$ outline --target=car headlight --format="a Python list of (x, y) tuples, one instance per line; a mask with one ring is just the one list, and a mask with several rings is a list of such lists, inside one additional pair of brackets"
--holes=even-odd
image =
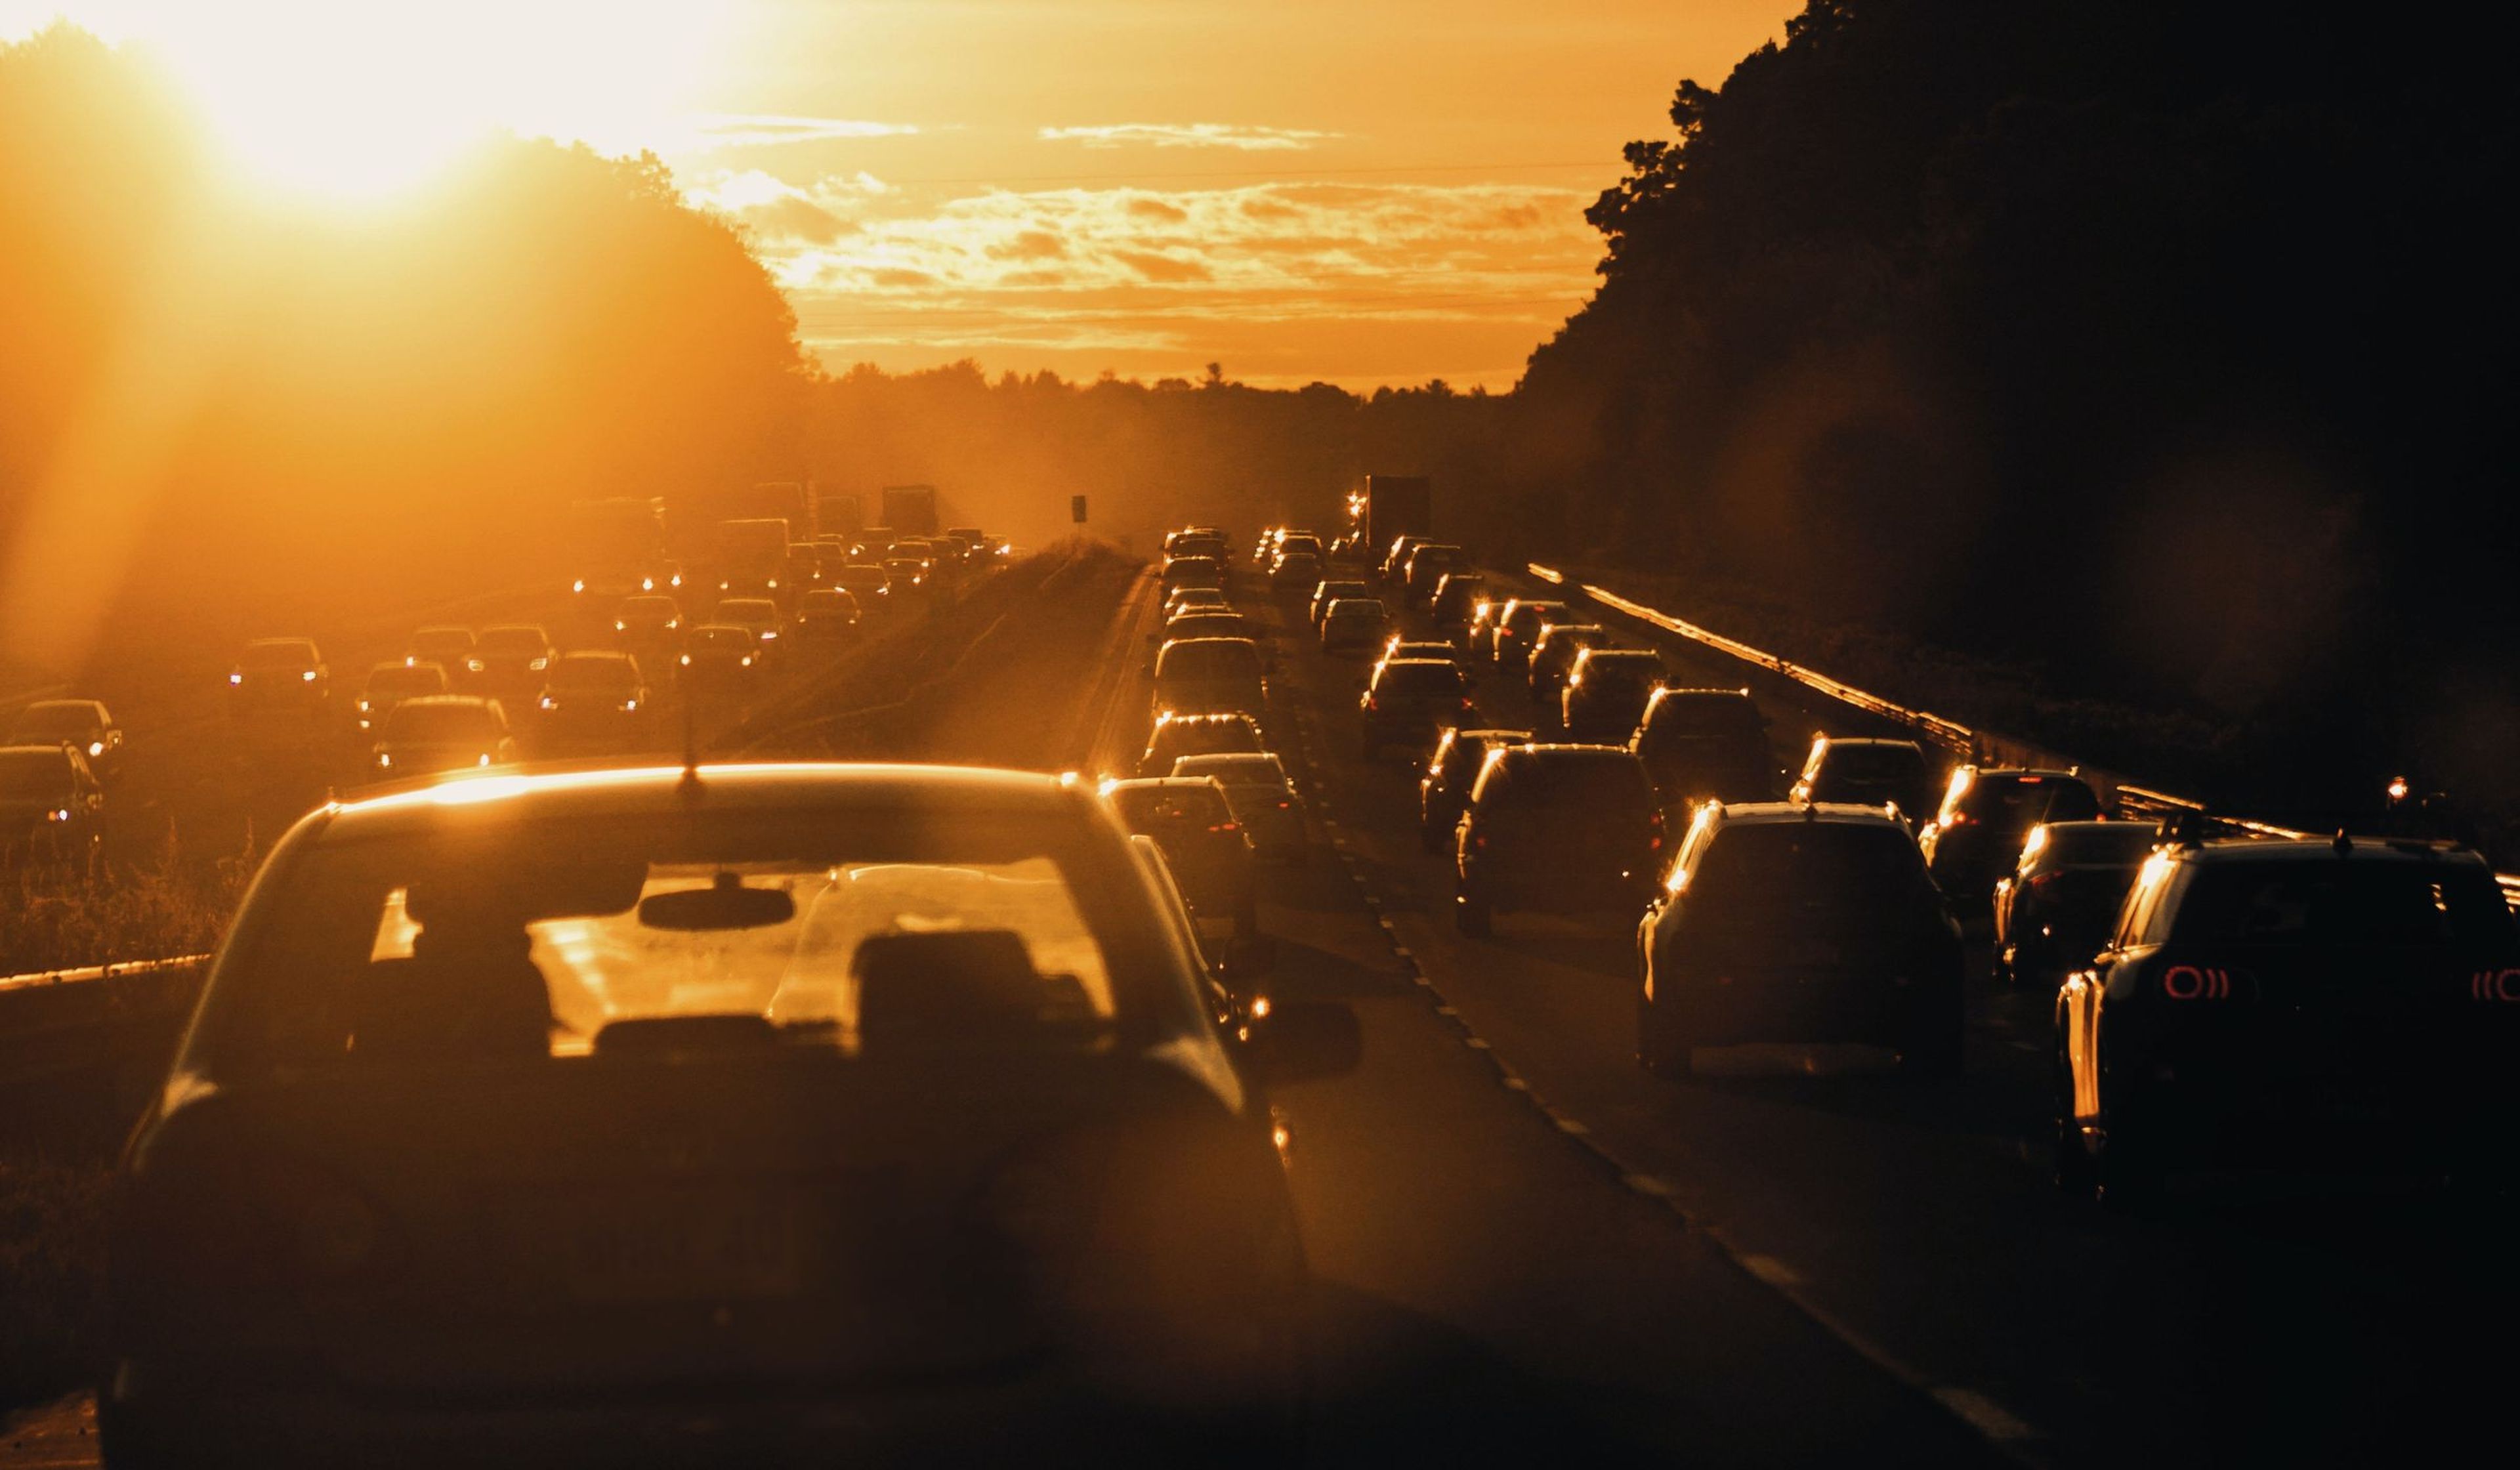
[(762, 642), (776, 641), (780, 635), (774, 630), (765, 630), (758, 636)]
[(476, 674), (484, 672), (486, 667), (483, 660), (476, 657), (465, 659), (465, 664), (468, 671)]
[(105, 742), (101, 740), (94, 740), (89, 743), (88, 752), (91, 757), (101, 757), (106, 747)]
[(616, 632), (627, 632), (627, 627), (626, 621), (620, 620), (616, 620), (614, 625)]
[(549, 661), (548, 657), (538, 657), (529, 661), (528, 668), (534, 671), (541, 671), (547, 668)]
[(639, 701), (633, 697), (622, 701), (619, 707), (624, 712), (635, 712), (639, 706)]
[(233, 686), (238, 686), (242, 684), (244, 677), (241, 672), (232, 672), (228, 677), (229, 683)]
[(393, 763), (389, 753), (380, 749), (376, 755), (377, 764), (382, 769), (390, 769)]
[(752, 665), (754, 661), (754, 656), (750, 654), (745, 654), (741, 659), (741, 665), (744, 667), (748, 667)]
[(643, 577), (641, 581), (641, 588), (643, 592), (652, 592), (655, 580), (652, 577)]
[(490, 753), (484, 752), (477, 757), (476, 766), (486, 768), (492, 764), (492, 759)]
[(47, 822), (54, 823), (67, 823), (70, 818), (71, 814), (68, 808), (59, 808), (48, 811), (45, 815)]
[(680, 573), (676, 573), (669, 578), (669, 586), (680, 588), (683, 584), (683, 578)]
[(553, 697), (546, 695), (540, 698), (539, 703), (540, 708), (547, 711), (558, 709), (558, 701)]
[(586, 588), (586, 582), (582, 579), (573, 580), (572, 587), (572, 592), (581, 594), (585, 592)]
[(767, 587), (771, 590), (775, 590), (781, 585), (776, 578), (767, 580)]
[(312, 670), (302, 671), (301, 677), (304, 682), (311, 683), (315, 681), (317, 677), (316, 671)]

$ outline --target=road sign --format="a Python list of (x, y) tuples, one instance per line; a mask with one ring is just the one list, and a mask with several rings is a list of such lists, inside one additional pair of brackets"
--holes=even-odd
[(1087, 522), (1087, 497), (1083, 495), (1071, 496), (1071, 518), (1073, 522), (1081, 524)]

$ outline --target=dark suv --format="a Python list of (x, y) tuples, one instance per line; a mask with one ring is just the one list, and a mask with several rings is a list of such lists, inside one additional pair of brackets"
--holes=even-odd
[(1840, 738), (1818, 735), (1791, 794), (1793, 800), (1867, 806), (1896, 805), (1902, 818), (1910, 824), (1919, 822), (1938, 805), (1938, 784), (1927, 752), (1914, 740), (1876, 738)]
[(1552, 623), (1567, 620), (1566, 603), (1554, 601), (1514, 599), (1508, 601), (1495, 617), (1492, 637), (1486, 650), (1499, 667), (1527, 672), (1531, 646), (1543, 629)]
[(1663, 819), (1641, 762), (1619, 747), (1558, 744), (1517, 744), (1491, 750), (1482, 767), (1456, 833), (1456, 920), (1462, 933), (1476, 938), (1490, 934), (1495, 913), (1516, 910), (1577, 913), (1607, 909), (1631, 914), (1649, 898), (1663, 841)]
[(1873, 806), (1755, 804), (1700, 807), (1640, 929), (1639, 1059), (1651, 1072), (1687, 1075), (1693, 1047), (1767, 1043), (1866, 1043), (1898, 1050), (1905, 1065), (1927, 1076), (1956, 1072), (1960, 1066), (1963, 1023), (1961, 936), (1904, 824)]
[(1527, 666), (1527, 680), (1530, 695), (1552, 721), (1560, 713), (1560, 695), (1566, 676), (1583, 649), (1609, 644), (1608, 631), (1598, 624), (1548, 624), (1533, 641)]
[(1105, 781), (1101, 789), (1126, 829), (1154, 839), (1192, 912), (1205, 920), (1231, 920), (1238, 934), (1257, 933), (1256, 884), (1252, 841), (1235, 817), (1222, 786), (1212, 778), (1167, 778)]
[(2028, 831), (2046, 822), (2086, 822), (2105, 815), (2094, 791), (2076, 772), (1963, 766), (1954, 773), (1934, 821), (1921, 831), (1918, 841), (1935, 879), (1956, 902), (1973, 910), (1984, 910), (1996, 880), (2017, 866)]
[(2030, 829), (2013, 872), (1996, 883), (1992, 900), (1994, 971), (1997, 981), (2038, 987), (2054, 987), (2066, 972), (2085, 964), (2100, 949), (2142, 864), (2166, 836), (2152, 824), (2110, 821), (2079, 821), (2045, 824)]
[(1394, 658), (1379, 662), (1359, 704), (1362, 756), (1371, 762), (1388, 745), (1403, 744), (1414, 754), (1430, 749), (1440, 729), (1468, 722), (1475, 715), (1466, 676), (1456, 663), (1430, 658)]
[(1746, 690), (1662, 688), (1652, 692), (1630, 742), (1630, 749), (1643, 761), (1666, 812), (1684, 811), (1705, 801), (1759, 802), (1774, 800), (1778, 775), (1767, 732), (1767, 722)]
[(1531, 731), (1449, 728), (1443, 730), (1419, 785), (1421, 839), (1425, 852), (1439, 853), (1447, 849), (1490, 750), (1525, 742), (1531, 738)]
[(1560, 692), (1559, 721), (1569, 740), (1626, 745), (1634, 735), (1652, 691), (1661, 685), (1663, 670), (1659, 655), (1649, 650), (1593, 646), (1578, 653)]

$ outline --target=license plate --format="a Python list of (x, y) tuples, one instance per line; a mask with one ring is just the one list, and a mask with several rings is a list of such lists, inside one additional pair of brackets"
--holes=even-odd
[(567, 1270), (570, 1289), (580, 1300), (616, 1303), (775, 1298), (795, 1295), (801, 1283), (800, 1220), (792, 1202), (705, 1196), (685, 1198), (640, 1198), (588, 1208), (568, 1225)]

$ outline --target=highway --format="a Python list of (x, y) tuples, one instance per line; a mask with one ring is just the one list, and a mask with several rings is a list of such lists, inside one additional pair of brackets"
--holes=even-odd
[[(1266, 871), (1261, 923), (1278, 943), (1273, 994), (1348, 1002), (1363, 1022), (1366, 1060), (1352, 1076), (1286, 1088), (1290, 1170), (1316, 1278), (1316, 1462), (1595, 1462), (1634, 1452), (1709, 1463), (2160, 1464), (2432, 1458), (2492, 1422), (2502, 1356), (2473, 1349), (2469, 1318), (2507, 1299), (2515, 1283), (2500, 1247), (2509, 1222), (2409, 1186), (2254, 1185), (2131, 1217), (2059, 1200), (2046, 1178), (2049, 1047), (2043, 998), (1993, 991), (1974, 963), (1967, 1071), (1956, 1082), (1916, 1083), (1863, 1052), (1766, 1047), (1722, 1057), (1694, 1084), (1656, 1081), (1633, 1064), (1633, 935), (1619, 926), (1507, 914), (1484, 942), (1452, 928), (1448, 864), (1418, 846), (1414, 770), (1356, 758), (1353, 708), (1361, 662), (1322, 656), (1285, 602), (1244, 594), (1242, 606), (1280, 631), (1272, 714), (1313, 820), (1309, 861)], [(975, 630), (926, 697), (861, 740), (864, 754), (1100, 773), (1126, 772), (1145, 736), (1153, 573), (1114, 564), (1078, 575)], [(0, 1467), (90, 1464), (87, 1404), (75, 1400), (21, 1420), (0, 1443)], [(1763, 699), (1782, 755), (1814, 728), (1871, 733), (1840, 712), (1773, 696)], [(1527, 726), (1532, 709), (1513, 679), (1487, 674), (1477, 695), (1489, 722)], [(1662, 651), (1680, 683), (1738, 683), (1720, 661), (1674, 639)]]

